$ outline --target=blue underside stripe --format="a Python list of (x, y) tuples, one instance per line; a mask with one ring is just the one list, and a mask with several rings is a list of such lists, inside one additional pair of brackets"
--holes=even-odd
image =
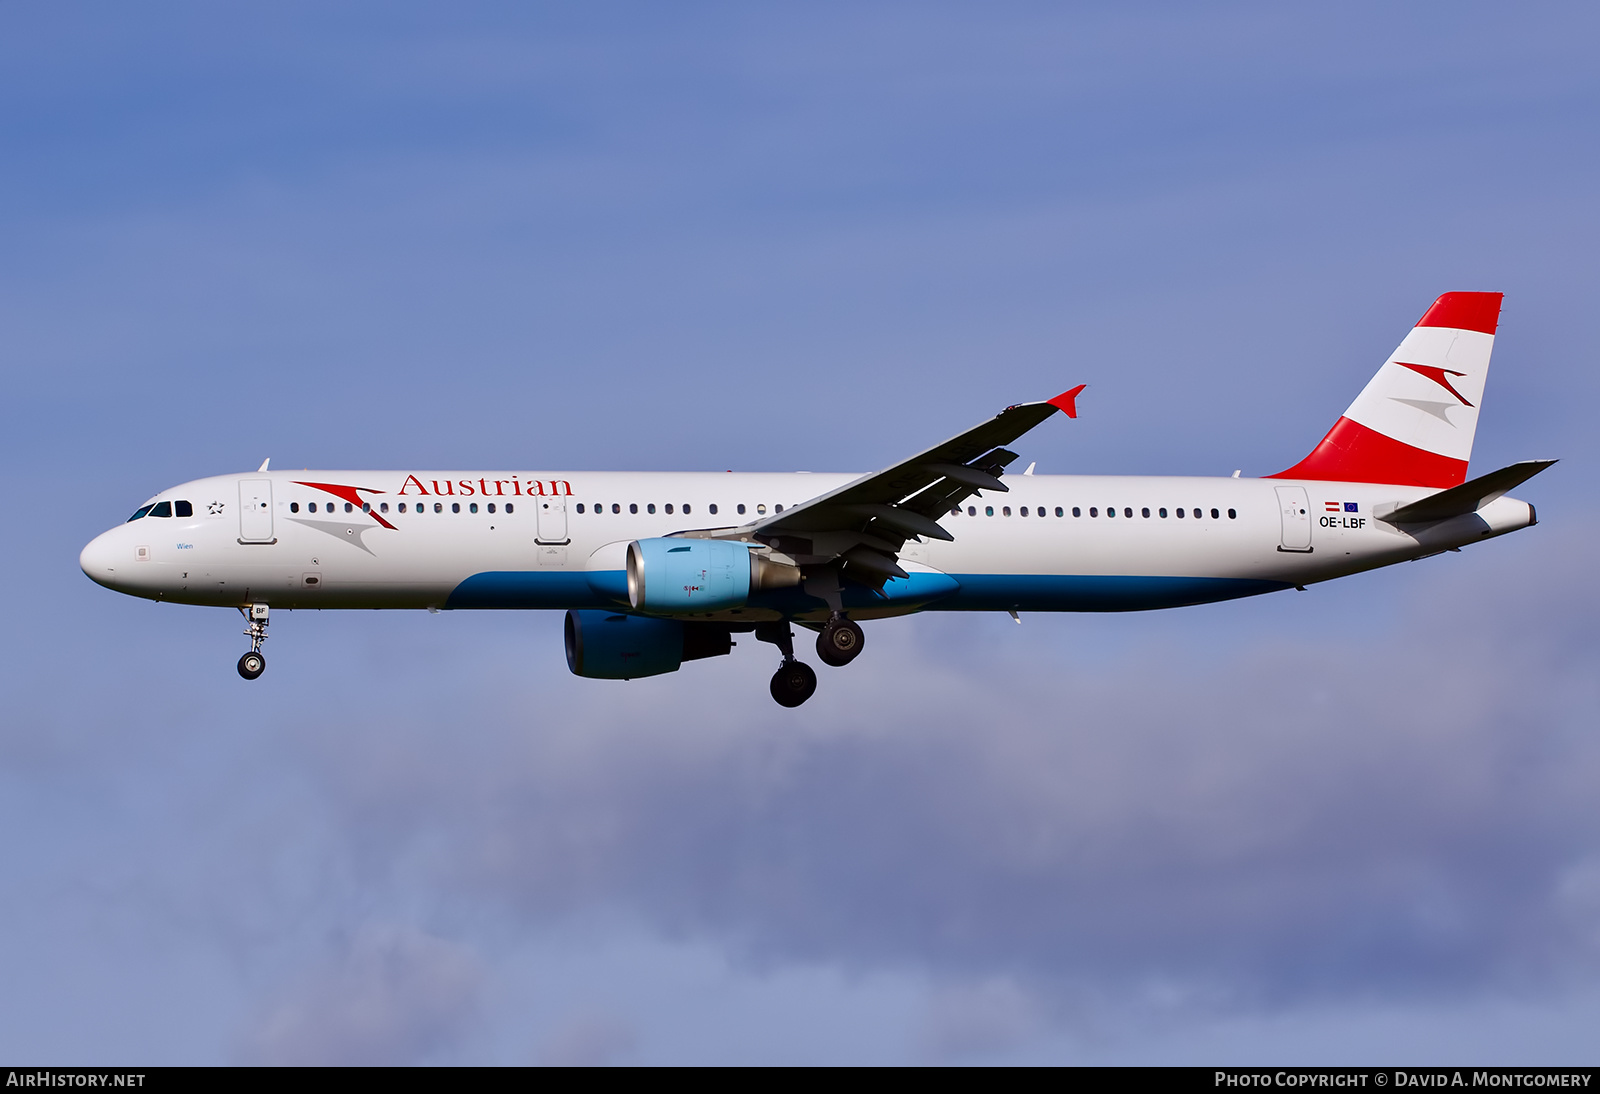
[[(845, 590), (846, 610), (897, 606), (962, 611), (1136, 611), (1215, 602), (1290, 588), (1285, 582), (1244, 579), (1193, 577), (1036, 575), (948, 575), (919, 573), (887, 583), (883, 598), (857, 585)], [(444, 606), (453, 609), (627, 609), (625, 574), (621, 570), (596, 572), (509, 571), (477, 573), (457, 586)], [(819, 610), (825, 605), (796, 588), (755, 595), (748, 606), (794, 614)]]

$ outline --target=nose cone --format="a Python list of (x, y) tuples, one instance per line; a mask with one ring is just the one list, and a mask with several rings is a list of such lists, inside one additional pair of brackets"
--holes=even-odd
[(118, 549), (119, 529), (113, 529), (95, 538), (80, 552), (80, 567), (90, 579), (103, 586), (114, 589), (119, 588), (118, 569), (131, 566), (133, 559), (120, 557), (127, 553), (126, 548)]

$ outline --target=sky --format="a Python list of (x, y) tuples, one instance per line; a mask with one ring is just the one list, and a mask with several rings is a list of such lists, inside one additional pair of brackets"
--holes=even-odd
[[(1600, 264), (1598, 14), (1588, 5), (309, 4), (247, 8), (175, 3), (0, 6), (0, 452), (13, 484), (0, 561), (14, 577), (0, 625), (0, 1058), (43, 1064), (1035, 1063), (1592, 1064), (1600, 1010), (1600, 653), (1593, 307)], [(1293, 592), (1177, 611), (1099, 616), (930, 615), (870, 624), (866, 654), (795, 711), (771, 703), (767, 646), (633, 683), (579, 680), (565, 669), (559, 613), (298, 613), (275, 617), (265, 677), (240, 681), (236, 614), (118, 597), (78, 571), (80, 547), (165, 486), (258, 466), (871, 471), (1019, 403), (1087, 382), (1078, 420), (1045, 423), (1018, 450), (1043, 473), (1270, 475), (1304, 456), (1440, 292), (1506, 293), (1473, 472), (1532, 457), (1563, 461), (1521, 489), (1541, 524), (1469, 550)]]

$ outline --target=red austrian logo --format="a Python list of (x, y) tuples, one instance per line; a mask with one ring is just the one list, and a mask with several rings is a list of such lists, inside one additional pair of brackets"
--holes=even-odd
[[(396, 496), (401, 497), (415, 496), (512, 497), (573, 496), (571, 484), (565, 480), (522, 479), (519, 474), (503, 480), (446, 480), (430, 479), (427, 486), (414, 474), (408, 474)], [(397, 529), (360, 495), (381, 495), (387, 492), (374, 488), (296, 480), (295, 484), (322, 491), (359, 508), (385, 529)]]
[(385, 491), (370, 488), (311, 482), (296, 481), (295, 485), (301, 485), (320, 490), (339, 498), (365, 511), (380, 525), (395, 531), (395, 526), (391, 524), (361, 498), (360, 494), (364, 492), (370, 494), (381, 494)]
[[(481, 496), (496, 497), (573, 496), (571, 484), (565, 480), (522, 480), (517, 474), (506, 480), (445, 480), (441, 486), (440, 480), (431, 479), (432, 496)], [(419, 496), (430, 496), (430, 491), (416, 475), (409, 474), (398, 492), (398, 496), (408, 496), (408, 491), (414, 490)]]
[(1454, 396), (1464, 405), (1468, 407), (1474, 406), (1456, 390), (1447, 377), (1463, 377), (1465, 373), (1453, 370), (1444, 369), (1440, 367), (1416, 364), (1399, 361), (1394, 362), (1401, 367), (1408, 369), (1433, 381)]

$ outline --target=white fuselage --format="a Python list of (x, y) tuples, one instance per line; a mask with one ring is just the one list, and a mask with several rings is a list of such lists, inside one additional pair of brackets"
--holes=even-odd
[[(221, 606), (268, 605), (279, 608), (628, 608), (623, 560), (628, 542), (700, 529), (739, 527), (845, 484), (857, 476), (839, 474), (520, 472), (274, 471), (202, 478), (162, 492), (148, 506), (183, 516), (145, 515), (105, 532), (84, 549), (80, 562), (91, 579), (116, 590), (157, 600)], [(910, 540), (899, 555), (911, 578), (892, 580), (880, 594), (862, 588), (847, 595), (849, 614), (861, 619), (924, 610), (1112, 611), (1193, 604), (1300, 586), (1472, 543), (1531, 525), (1535, 514), (1528, 504), (1502, 497), (1472, 514), (1425, 526), (1397, 527), (1373, 518), (1374, 507), (1416, 500), (1434, 491), (1402, 486), (1274, 479), (1013, 475), (1007, 493), (984, 492), (940, 519), (954, 542)], [(827, 618), (827, 606), (797, 588), (759, 597), (718, 619)]]

